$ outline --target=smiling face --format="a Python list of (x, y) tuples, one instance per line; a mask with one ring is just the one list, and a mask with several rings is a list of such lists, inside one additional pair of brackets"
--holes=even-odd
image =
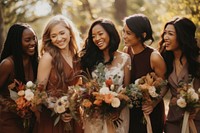
[(37, 43), (37, 39), (34, 31), (32, 30), (34, 29), (28, 28), (24, 30), (22, 34), (22, 48), (25, 55), (29, 55), (30, 56), (34, 55), (35, 51), (36, 51)]
[(136, 37), (135, 33), (134, 33), (130, 30), (126, 24), (125, 24), (123, 29), (123, 33), (122, 36), (124, 40), (125, 45), (128, 46), (133, 46), (138, 44), (141, 43), (139, 38), (137, 37)]
[(108, 48), (109, 43), (110, 39), (109, 35), (103, 27), (99, 24), (98, 24), (94, 26), (92, 30), (92, 35), (93, 41), (97, 47), (101, 50), (104, 50)]
[(68, 29), (61, 23), (60, 23), (56, 25), (51, 29), (50, 33), (50, 37), (52, 44), (56, 46), (60, 49), (64, 49), (69, 45), (70, 39), (70, 33), (69, 29)]
[(177, 43), (177, 38), (176, 31), (173, 25), (172, 24), (168, 24), (165, 29), (164, 32), (164, 40), (167, 52), (168, 51), (175, 51), (179, 49), (180, 49), (179, 46), (178, 41)]

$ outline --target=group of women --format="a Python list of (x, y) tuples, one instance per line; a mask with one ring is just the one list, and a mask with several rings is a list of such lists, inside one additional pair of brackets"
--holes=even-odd
[[(5, 104), (0, 99), (0, 133), (22, 133), (26, 132), (41, 133), (68, 133), (66, 132), (80, 133), (147, 133), (146, 126), (142, 121), (143, 117), (143, 112), (150, 115), (153, 133), (180, 133), (183, 119), (183, 112), (176, 106), (169, 105), (169, 112), (166, 119), (165, 115), (163, 98), (169, 88), (172, 95), (171, 100), (177, 100), (177, 88), (180, 81), (188, 82), (190, 75), (194, 80), (194, 88), (197, 90), (200, 86), (200, 51), (195, 38), (196, 27), (192, 21), (184, 17), (177, 17), (165, 24), (158, 50), (149, 46), (148, 43), (153, 43), (154, 39), (152, 35), (153, 33), (149, 19), (143, 14), (135, 14), (125, 18), (124, 21), (122, 36), (125, 46), (123, 51), (119, 51), (118, 47), (120, 43), (120, 36), (112, 20), (100, 18), (94, 21), (89, 29), (87, 37), (81, 49), (81, 39), (77, 30), (72, 22), (67, 18), (61, 15), (54, 16), (47, 24), (42, 35), (42, 39), (40, 55), (42, 55), (38, 61), (38, 42), (36, 34), (28, 24), (17, 23), (11, 26), (8, 32), (7, 36), (1, 56), (0, 73), (0, 98), (12, 102), (8, 88), (9, 84), (15, 79), (25, 83), (28, 81), (36, 81), (44, 86), (46, 91), (53, 92), (61, 88), (63, 92), (67, 92), (68, 86), (74, 85), (79, 81), (75, 74), (80, 70), (88, 70), (92, 74), (95, 70), (98, 63), (102, 62), (106, 67), (106, 78), (114, 78), (114, 74), (119, 76), (119, 85), (125, 86), (131, 83), (150, 72), (155, 72), (158, 76), (168, 80), (168, 86), (161, 91), (161, 98), (151, 104), (144, 104), (140, 107), (130, 109), (126, 107), (122, 109), (118, 117), (123, 120), (117, 128), (112, 128), (112, 124), (107, 121), (84, 121), (81, 123), (76, 122), (69, 113), (62, 114), (60, 121), (54, 127), (54, 119), (51, 115), (51, 111), (44, 106), (40, 113), (40, 121), (36, 121), (32, 123), (31, 129), (24, 131), (22, 119), (16, 113), (9, 110), (4, 110)], [(190, 119), (194, 120), (198, 132), (200, 132), (200, 112), (192, 112)], [(64, 128), (65, 122), (70, 122), (72, 126), (72, 130), (67, 132)]]

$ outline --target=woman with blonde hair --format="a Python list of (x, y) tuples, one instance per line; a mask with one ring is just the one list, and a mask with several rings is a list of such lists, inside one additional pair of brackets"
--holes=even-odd
[[(50, 19), (50, 20), (46, 26), (44, 32), (42, 36), (42, 48), (40, 52), (42, 56), (39, 62), (37, 79), (38, 83), (43, 85), (45, 90), (47, 91), (50, 96), (56, 96), (59, 91), (63, 93), (68, 93), (68, 86), (74, 85), (79, 80), (75, 78), (75, 73), (80, 70), (79, 59), (78, 55), (80, 40), (79, 34), (73, 23), (67, 18), (61, 15), (57, 15)], [(51, 116), (51, 110), (44, 106), (40, 115), (40, 122), (38, 122), (34, 132), (41, 133), (65, 133), (70, 132), (77, 133), (81, 133), (82, 131), (81, 127), (77, 124), (69, 113), (65, 113), (61, 115), (61, 118), (58, 123), (54, 126), (55, 118)], [(70, 122), (72, 129), (67, 131), (65, 129), (65, 122)]]

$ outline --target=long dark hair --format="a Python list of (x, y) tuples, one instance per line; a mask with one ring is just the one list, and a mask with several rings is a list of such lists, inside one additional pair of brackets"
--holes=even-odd
[[(187, 60), (188, 64), (188, 70), (189, 74), (193, 77), (200, 78), (200, 62), (198, 62), (198, 60), (200, 53), (200, 49), (197, 44), (197, 41), (195, 37), (196, 27), (194, 23), (190, 20), (188, 18), (182, 17), (176, 17), (176, 18), (170, 21), (165, 24), (164, 29), (168, 26), (166, 25), (173, 25), (175, 29), (177, 37), (177, 41), (182, 52), (181, 58), (180, 59), (180, 63), (183, 56), (185, 56)], [(164, 30), (161, 36), (161, 39), (159, 43), (159, 49), (161, 53), (165, 60), (167, 67), (166, 77), (167, 77), (172, 73), (173, 69), (173, 65), (174, 55), (172, 51), (167, 51), (165, 50), (164, 39)]]
[(118, 49), (120, 41), (120, 37), (118, 32), (115, 26), (112, 21), (107, 19), (100, 18), (95, 21), (94, 21), (89, 30), (87, 39), (86, 39), (85, 43), (84, 48), (81, 52), (83, 55), (81, 58), (81, 64), (83, 68), (84, 69), (88, 68), (91, 72), (94, 69), (95, 65), (96, 65), (101, 62), (104, 63), (104, 59), (103, 52), (97, 47), (93, 41), (92, 34), (92, 30), (94, 26), (98, 25), (98, 24), (102, 26), (108, 34), (110, 38), (109, 45), (108, 45), (110, 60), (104, 64), (108, 64), (111, 63), (114, 57), (114, 52)]
[[(12, 25), (9, 30), (7, 36), (6, 41), (5, 39), (4, 47), (2, 52), (0, 61), (1, 61), (10, 56), (13, 56), (14, 66), (14, 68), (15, 78), (20, 81), (24, 83), (28, 82), (25, 79), (25, 74), (23, 65), (23, 61), (22, 57), (23, 53), (22, 46), (22, 35), (24, 30), (28, 28), (31, 28), (31, 26), (25, 23), (17, 23), (13, 25)], [(35, 80), (37, 78), (37, 74), (38, 58), (38, 50), (36, 46), (35, 48), (35, 52), (33, 56), (31, 56), (31, 60), (34, 76)]]
[[(124, 19), (124, 22), (133, 33), (135, 33), (136, 37), (141, 39), (141, 43), (143, 43), (148, 40), (151, 40), (151, 44), (154, 40), (154, 39), (152, 35), (153, 33), (150, 21), (149, 20), (144, 14), (136, 14), (129, 16)], [(146, 33), (146, 36), (143, 36), (143, 33)]]

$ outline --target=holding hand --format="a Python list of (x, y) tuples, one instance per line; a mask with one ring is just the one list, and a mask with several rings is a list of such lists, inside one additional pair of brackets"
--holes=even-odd
[(65, 122), (70, 122), (72, 118), (72, 116), (68, 113), (64, 113), (61, 115), (61, 119)]

